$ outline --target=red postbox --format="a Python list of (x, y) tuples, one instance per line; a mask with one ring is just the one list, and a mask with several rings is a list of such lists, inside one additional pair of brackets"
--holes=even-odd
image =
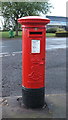
[(45, 47), (46, 45), (46, 38), (45, 40), (46, 33), (46, 29), (45, 25), (51, 21), (49, 19), (37, 16), (29, 16), (27, 17), (23, 17), (19, 19), (18, 20), (19, 23), (22, 24), (22, 36), (23, 34), (22, 39), (22, 94), (23, 102), (27, 107), (34, 108), (43, 107), (45, 100), (45, 96), (44, 98), (45, 92), (45, 69), (46, 53)]

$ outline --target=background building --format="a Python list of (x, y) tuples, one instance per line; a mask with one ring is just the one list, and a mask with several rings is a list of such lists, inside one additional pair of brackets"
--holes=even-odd
[(47, 25), (48, 29), (50, 27), (54, 27), (65, 28), (63, 29), (68, 30), (68, 17), (64, 17), (56, 16), (45, 16), (51, 20), (49, 24)]

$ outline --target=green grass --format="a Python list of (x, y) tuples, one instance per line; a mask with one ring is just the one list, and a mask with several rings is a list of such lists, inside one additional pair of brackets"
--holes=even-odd
[(0, 32), (2, 38), (8, 38), (9, 36), (9, 32)]
[[(0, 38), (9, 38), (9, 31), (4, 31), (6, 32), (0, 32)], [(19, 36), (17, 37), (21, 37), (22, 35), (22, 31), (19, 31)], [(15, 36), (15, 32), (14, 31), (14, 35), (15, 39), (17, 36)]]
[[(0, 38), (9, 38), (9, 31), (1, 32), (0, 30)], [(55, 37), (55, 34), (53, 33), (46, 33), (46, 37)], [(15, 37), (13, 38), (22, 37), (22, 31), (19, 31), (19, 36), (14, 36)], [(15, 35), (15, 31), (14, 34)]]
[(55, 33), (46, 33), (46, 37), (55, 37)]

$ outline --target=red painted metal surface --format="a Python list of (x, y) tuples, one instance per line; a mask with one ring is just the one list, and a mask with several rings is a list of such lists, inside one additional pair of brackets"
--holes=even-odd
[(22, 39), (22, 52), (23, 50), (22, 55), (22, 86), (26, 87), (27, 88), (33, 88), (31, 89), (41, 88), (45, 86), (45, 69), (46, 53), (46, 49), (45, 51), (46, 45), (46, 37), (45, 39), (46, 33), (46, 29), (45, 25), (51, 21), (48, 19), (35, 16), (31, 16), (29, 17), (25, 17), (18, 19), (18, 22), (22, 24), (22, 33), (23, 31), (22, 36), (23, 34)]

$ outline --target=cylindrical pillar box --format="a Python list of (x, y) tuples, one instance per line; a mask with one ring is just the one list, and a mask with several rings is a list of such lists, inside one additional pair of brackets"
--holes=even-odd
[(30, 16), (28, 17), (23, 17), (19, 19), (18, 20), (19, 23), (22, 24), (22, 32), (23, 30), (22, 35), (22, 96), (24, 105), (28, 106), (26, 107), (34, 108), (43, 107), (44, 105), (45, 99), (44, 94), (45, 96), (45, 68), (46, 52), (46, 37), (45, 39), (46, 33), (46, 29), (45, 25), (51, 21), (49, 19), (37, 16)]

